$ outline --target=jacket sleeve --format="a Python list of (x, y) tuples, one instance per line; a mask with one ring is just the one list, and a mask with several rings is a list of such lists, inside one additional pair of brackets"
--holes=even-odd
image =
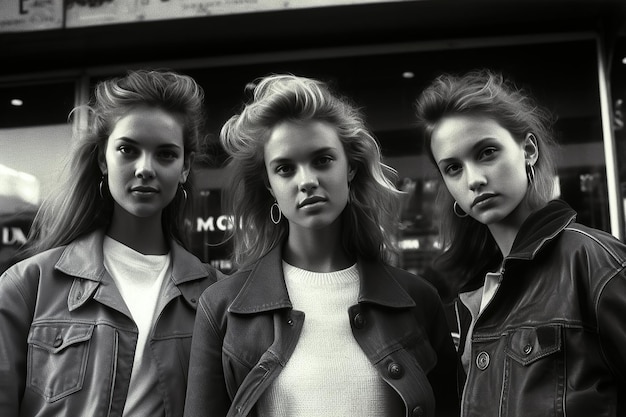
[(184, 417), (207, 416), (218, 417), (227, 415), (231, 402), (227, 392), (222, 361), (222, 352), (223, 338), (209, 310), (206, 292), (199, 301), (192, 340), (188, 380)]
[(460, 412), (460, 395), (461, 389), (457, 383), (457, 376), (460, 366), (460, 361), (455, 349), (453, 340), (450, 333), (449, 327), (441, 301), (436, 297), (437, 302), (433, 304), (432, 319), (429, 331), (429, 336), (431, 343), (437, 354), (437, 362), (435, 367), (429, 372), (428, 377), (435, 395), (436, 405), (436, 417), (448, 417), (459, 416)]
[(612, 371), (620, 387), (621, 392), (626, 392), (626, 323), (625, 319), (626, 305), (626, 270), (623, 269), (604, 286), (597, 303), (597, 323), (601, 346), (606, 361), (609, 367)]
[(26, 363), (28, 347), (27, 340), (28, 334), (32, 320), (36, 296), (36, 288), (30, 289), (23, 284), (28, 280), (19, 274), (17, 268), (13, 267), (0, 276), (0, 407), (0, 415), (4, 417), (18, 417), (21, 401), (23, 396), (26, 382), (27, 367)]

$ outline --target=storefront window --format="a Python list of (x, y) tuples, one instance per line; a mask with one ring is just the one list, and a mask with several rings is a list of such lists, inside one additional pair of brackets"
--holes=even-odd
[[(398, 171), (398, 187), (406, 191), (404, 210), (397, 236), (402, 255), (398, 260), (399, 267), (422, 274), (440, 249), (438, 230), (439, 221), (435, 198), (440, 182), (438, 174), (428, 159), (415, 126), (414, 103), (421, 90), (435, 77), (443, 72), (461, 73), (484, 66), (501, 72), (532, 95), (556, 116), (554, 128), (559, 145), (558, 178), (559, 195), (578, 212), (578, 222), (610, 232), (609, 210), (595, 39), (581, 35), (577, 38), (548, 40), (533, 38), (512, 42), (500, 41), (482, 45), (457, 45), (453, 48), (443, 42), (439, 46), (407, 45), (392, 54), (383, 48), (375, 51), (359, 49), (330, 53), (325, 56), (303, 54), (297, 59), (289, 55), (254, 64), (224, 66), (199, 63), (192, 67), (169, 66), (194, 77), (205, 89), (209, 134), (209, 160), (195, 162), (198, 192), (191, 217), (187, 219), (193, 252), (204, 261), (210, 262), (224, 270), (230, 270), (228, 243), (221, 244), (225, 234), (223, 221), (229, 214), (221, 212), (221, 195), (228, 175), (222, 167), (226, 157), (219, 144), (219, 131), (224, 122), (241, 108), (241, 104), (248, 99), (245, 86), (256, 79), (271, 73), (287, 72), (326, 80), (335, 88), (349, 97), (363, 110), (368, 124), (380, 142), (385, 162)], [(100, 79), (119, 74), (107, 74), (92, 78), (92, 84)]]
[[(443, 47), (427, 51), (416, 49), (397, 53), (360, 54), (357, 50), (340, 57), (291, 60), (233, 67), (181, 68), (182, 72), (193, 76), (205, 87), (214, 154), (219, 162), (224, 160), (217, 142), (220, 126), (247, 100), (243, 86), (257, 78), (271, 73), (288, 72), (327, 80), (338, 90), (350, 97), (361, 107), (371, 128), (379, 139), (386, 163), (399, 171), (398, 186), (407, 192), (404, 211), (398, 233), (398, 241), (403, 253), (398, 263), (404, 268), (419, 273), (423, 272), (440, 248), (438, 236), (438, 220), (435, 198), (440, 179), (427, 157), (415, 127), (414, 104), (416, 98), (427, 83), (442, 72), (459, 73), (481, 67), (487, 67), (502, 72), (530, 93), (556, 116), (554, 128), (560, 145), (558, 167), (558, 185), (560, 196), (576, 210), (581, 223), (610, 232), (610, 227), (598, 81), (596, 45), (595, 39), (574, 39), (498, 45), (450, 48)], [(199, 183), (213, 189), (220, 171), (213, 165), (206, 176), (200, 176)]]
[[(626, 36), (617, 39), (610, 68), (612, 92), (612, 107), (613, 125), (617, 150), (616, 157), (620, 188), (620, 199), (622, 206), (626, 205)], [(626, 228), (622, 233), (626, 237)], [(623, 222), (626, 224), (626, 217)]]
[(0, 273), (16, 260), (15, 255), (20, 245), (24, 243), (32, 220), (41, 200), (52, 188), (61, 174), (63, 162), (71, 142), (71, 127), (66, 120), (74, 104), (75, 84), (69, 80), (63, 82), (0, 86), (0, 158), (0, 229), (2, 233), (0, 237)]

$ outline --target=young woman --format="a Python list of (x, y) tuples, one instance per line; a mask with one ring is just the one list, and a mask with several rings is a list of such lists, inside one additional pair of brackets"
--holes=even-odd
[(442, 177), (441, 209), (443, 214), (444, 251), (436, 264), (438, 272), (447, 277), (451, 293), (455, 294), (460, 340), (459, 351), (466, 376), (462, 405), (462, 416), (625, 416), (626, 368), (626, 334), (624, 322), (626, 307), (626, 246), (608, 234), (576, 223), (576, 213), (564, 202), (554, 198), (555, 171), (550, 116), (527, 95), (499, 74), (481, 69), (461, 76), (441, 75), (422, 93), (417, 102), (417, 113), (431, 157)]
[(439, 297), (433, 287), (420, 278), (386, 264), (390, 248), (399, 193), (387, 176), (393, 171), (382, 163), (378, 145), (355, 108), (344, 97), (334, 94), (323, 82), (291, 75), (271, 75), (258, 82), (252, 101), (226, 123), (221, 132), (222, 144), (231, 157), (232, 182), (229, 207), (234, 216), (234, 259), (241, 269), (232, 276), (213, 285), (200, 299), (192, 349), (185, 416), (420, 416), (453, 415), (458, 408), (455, 374), (457, 361)]
[(216, 280), (217, 272), (183, 248), (182, 210), (191, 193), (192, 158), (199, 149), (203, 116), (203, 91), (191, 78), (174, 73), (140, 70), (123, 77), (100, 82), (96, 87), (94, 104), (90, 109), (90, 131), (79, 139), (71, 156), (70, 171), (58, 194), (42, 204), (33, 226), (31, 253), (38, 253), (11, 267), (0, 279), (0, 412), (1, 416), (181, 416), (183, 411), (190, 346), (197, 301), (203, 290)]

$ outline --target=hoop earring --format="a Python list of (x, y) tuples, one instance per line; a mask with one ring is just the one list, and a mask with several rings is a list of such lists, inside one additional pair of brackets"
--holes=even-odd
[(102, 200), (104, 200), (105, 199), (103, 191), (103, 186), (106, 182), (106, 178), (104, 174), (103, 174), (100, 183), (99, 181), (98, 191), (99, 189), (99, 194)]
[(179, 189), (181, 190), (183, 197), (183, 206), (186, 205), (187, 199), (188, 197), (187, 192), (184, 187), (182, 183), (179, 184)]
[(468, 216), (468, 213), (464, 212), (459, 206), (456, 200), (455, 199), (453, 206), (453, 211), (456, 216), (460, 218), (464, 218)]
[(535, 177), (535, 173), (534, 166), (529, 162), (527, 162), (526, 165), (526, 173), (528, 181), (528, 186), (530, 186), (534, 183)]
[(352, 196), (351, 182), (349, 180), (348, 185), (348, 190), (347, 205), (349, 205), (351, 204), (353, 199)]
[[(278, 206), (277, 202), (274, 202), (271, 207), (270, 210), (270, 217), (272, 222), (276, 225), (278, 225), (282, 219), (282, 213), (279, 206)], [(279, 210), (278, 211), (277, 219), (276, 220), (275, 209)]]

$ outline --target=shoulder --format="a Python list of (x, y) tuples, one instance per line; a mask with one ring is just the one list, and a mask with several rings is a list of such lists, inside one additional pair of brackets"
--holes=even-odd
[(583, 255), (591, 260), (598, 258), (603, 263), (613, 264), (619, 266), (626, 264), (626, 245), (615, 237), (609, 233), (577, 223), (572, 223), (563, 230), (560, 242), (562, 250), (566, 253), (571, 253), (575, 255)]
[(4, 297), (20, 297), (33, 305), (42, 282), (48, 282), (55, 272), (55, 266), (63, 252), (64, 247), (59, 247), (34, 255), (15, 264), (6, 270), (0, 277), (0, 305), (5, 304)]
[(237, 271), (230, 275), (227, 275), (217, 270), (216, 271), (216, 281), (203, 292), (201, 299), (203, 303), (210, 305), (212, 309), (221, 307), (222, 309), (226, 310), (245, 285), (246, 282), (251, 271), (249, 268), (245, 270)]
[(34, 273), (41, 273), (53, 270), (56, 264), (62, 255), (66, 247), (67, 246), (61, 246), (33, 255), (18, 262), (6, 270), (4, 274), (15, 276), (31, 275)]

